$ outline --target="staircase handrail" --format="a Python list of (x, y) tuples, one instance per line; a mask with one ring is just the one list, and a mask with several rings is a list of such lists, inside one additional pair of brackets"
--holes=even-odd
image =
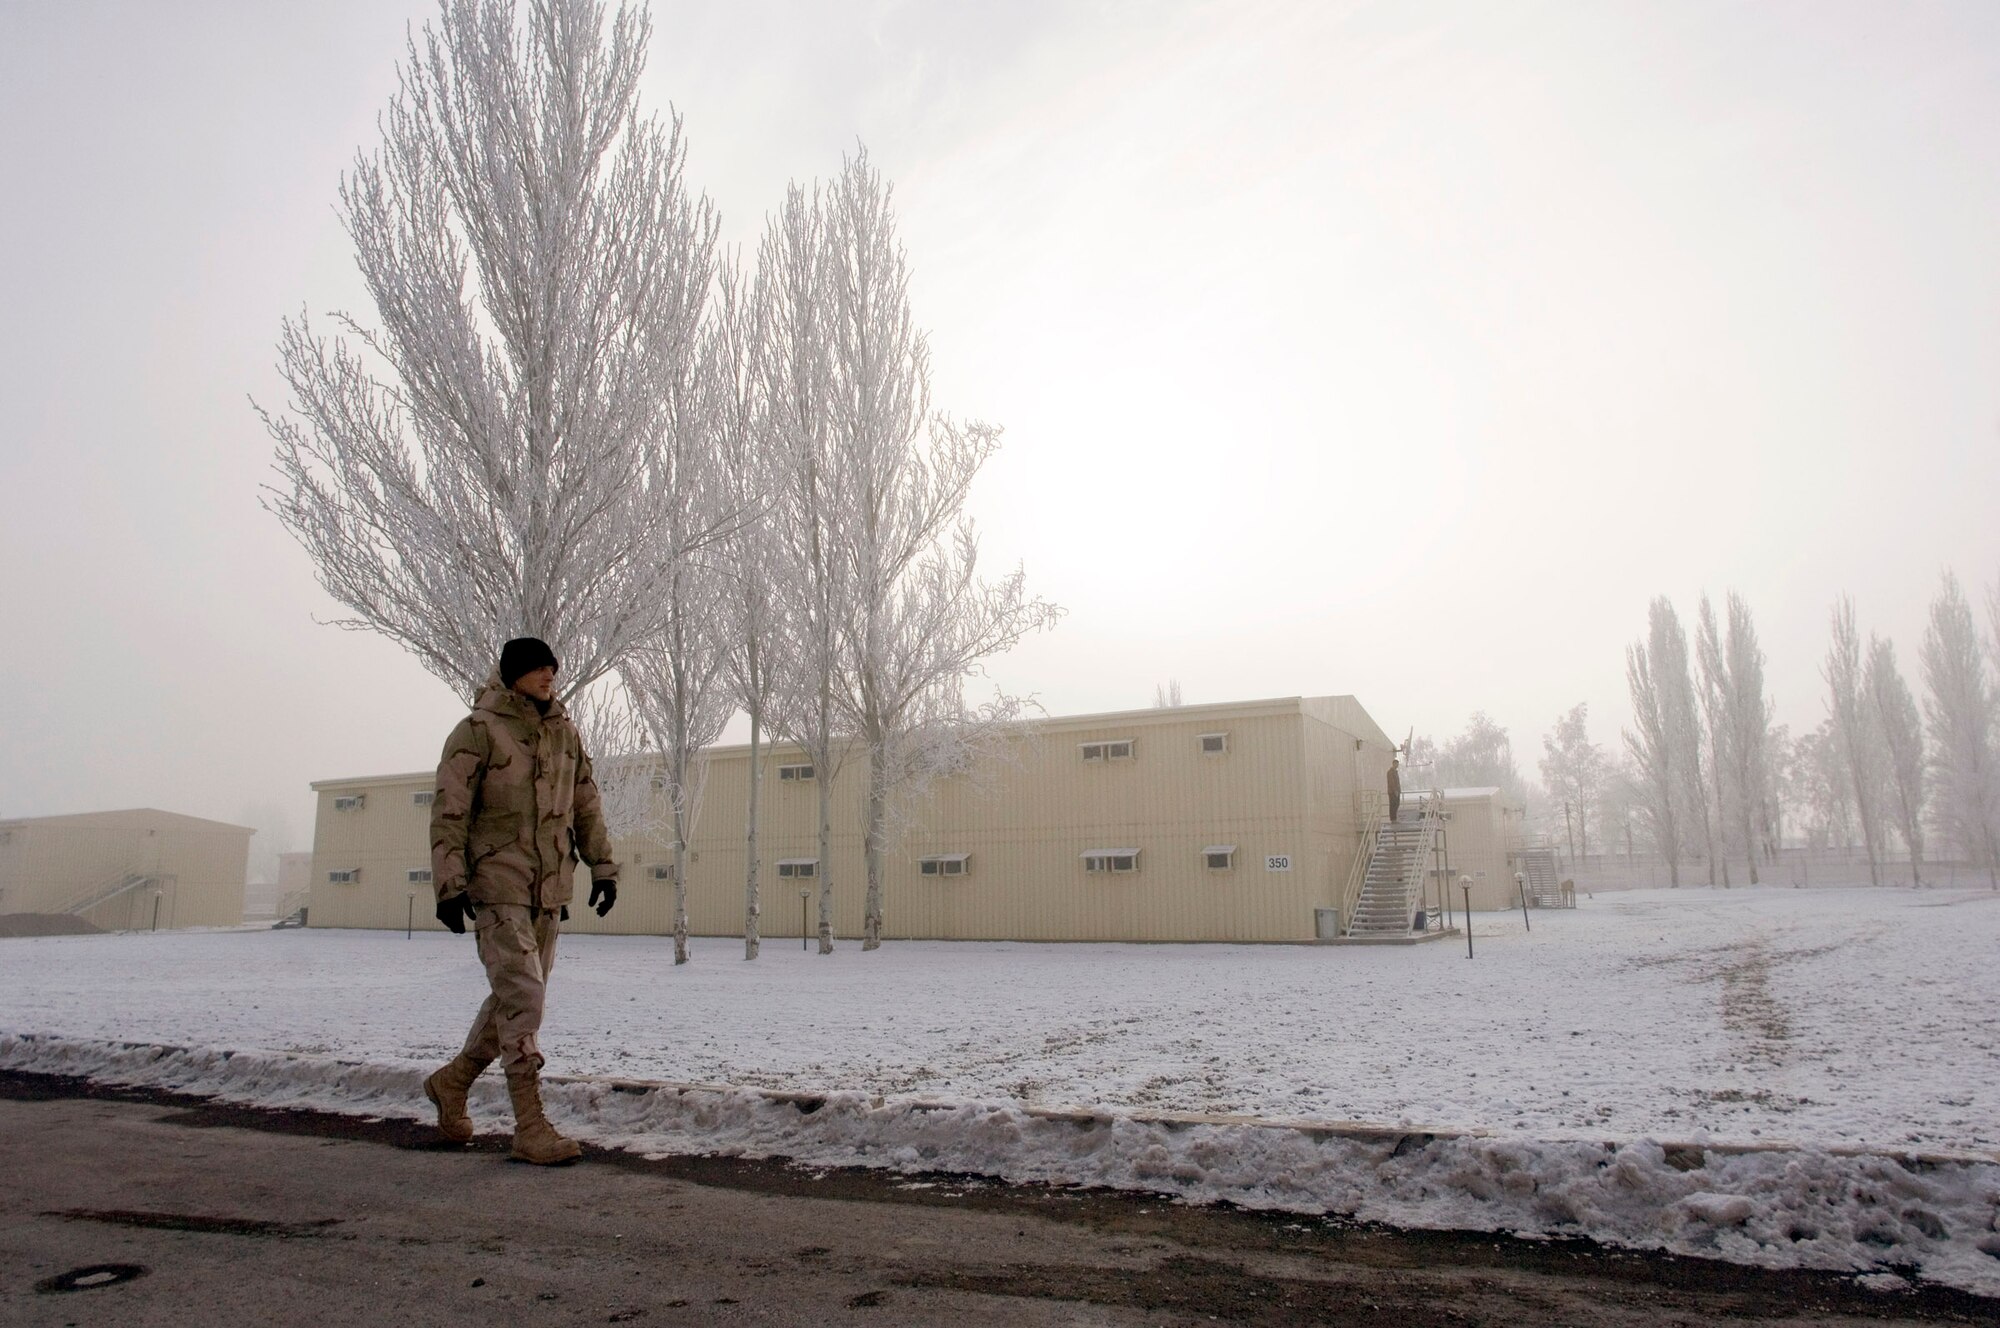
[(1351, 929), (1354, 915), (1365, 882), (1368, 866), (1374, 854), (1381, 825), (1385, 819), (1379, 805), (1371, 801), (1364, 801), (1363, 808), (1364, 819), (1360, 838), (1341, 897), (1338, 901), (1340, 930), (1344, 934)]
[(74, 897), (57, 911), (63, 914), (78, 915), (139, 887), (165, 878), (158, 873), (124, 871)]

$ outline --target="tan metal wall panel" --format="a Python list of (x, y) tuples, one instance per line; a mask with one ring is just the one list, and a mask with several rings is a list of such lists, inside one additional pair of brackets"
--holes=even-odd
[[(319, 790), (308, 911), (308, 924), (324, 927), (403, 928), (412, 915), (416, 926), (442, 930), (434, 917), (434, 894), (429, 883), (410, 883), (408, 872), (430, 870), (429, 807), (415, 803), (415, 795), (435, 791), (433, 778), (422, 774), (386, 777), (375, 783), (356, 782)], [(359, 869), (359, 880), (351, 884), (328, 881), (329, 871)], [(360, 808), (337, 809), (336, 799), (359, 794), (366, 799)]]
[(1508, 854), (1516, 839), (1511, 824), (1516, 818), (1498, 795), (1455, 796), (1447, 798), (1449, 848), (1454, 879), (1454, 901), (1464, 898), (1457, 890), (1456, 878), (1467, 874), (1475, 878), (1470, 903), (1475, 910), (1497, 910), (1518, 906), (1518, 895)]
[[(883, 876), (885, 936), (967, 939), (1179, 941), (1299, 941), (1313, 938), (1313, 908), (1333, 902), (1353, 855), (1357, 738), (1319, 715), (1349, 716), (1341, 707), (1313, 710), (1293, 699), (1050, 720), (1007, 741), (1005, 753), (970, 775), (943, 780), (907, 811), (907, 832), (885, 854)], [(321, 808), (315, 843), (313, 924), (329, 926), (403, 926), (403, 869), (428, 861), (427, 817), (405, 817), (409, 792), (429, 785), (425, 775), (319, 785)], [(743, 928), (748, 751), (735, 747), (713, 750), (688, 864), (690, 930), (702, 935), (737, 935)], [(798, 882), (776, 876), (779, 859), (817, 856), (817, 784), (779, 780), (776, 768), (804, 760), (795, 748), (765, 749), (760, 838), (762, 934), (773, 940), (799, 938)], [(850, 939), (860, 932), (866, 886), (862, 836), (866, 767), (858, 753), (843, 765), (832, 787), (835, 934)], [(573, 908), (571, 928), (582, 931), (657, 934), (671, 930), (673, 885), (647, 878), (646, 866), (672, 860), (664, 842), (621, 841), (615, 846), (625, 873), (618, 907), (607, 920)], [(1081, 855), (1106, 848), (1137, 848), (1141, 870), (1129, 876), (1088, 873)], [(925, 854), (970, 853), (969, 875), (926, 878), (919, 868)], [(1085, 762), (1081, 743), (1130, 739), (1136, 747), (1130, 760)], [(1200, 851), (1216, 843), (1236, 846), (1234, 868), (1211, 872)], [(334, 866), (361, 868), (358, 886), (328, 886), (324, 873)], [(333, 797), (366, 789), (370, 801), (359, 811), (333, 812)], [(1370, 771), (1386, 767), (1386, 745), (1364, 735)], [(1203, 754), (1199, 738), (1227, 733), (1226, 753)], [(1291, 871), (1266, 871), (1266, 855), (1287, 855)], [(806, 930), (817, 927), (816, 881)]]
[(111, 931), (151, 927), (157, 912), (160, 927), (229, 926), (241, 923), (250, 829), (147, 808), (126, 811), (24, 819), (0, 825), (0, 912), (61, 912), (137, 873), (155, 878), (80, 913), (85, 920)]

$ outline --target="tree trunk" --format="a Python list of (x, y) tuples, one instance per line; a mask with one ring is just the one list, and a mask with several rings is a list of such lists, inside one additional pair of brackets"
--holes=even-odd
[(1871, 877), (1871, 885), (1877, 886), (1881, 885), (1877, 840), (1876, 816), (1862, 805), (1866, 795), (1861, 774), (1858, 768), (1851, 763), (1852, 779), (1856, 792), (1856, 806), (1861, 826), (1863, 842)]
[(1748, 871), (1748, 883), (1753, 886), (1759, 884), (1757, 864), (1757, 842), (1750, 800), (1746, 793), (1743, 799), (1741, 810), (1741, 827), (1744, 840), (1743, 844)]
[(819, 944), (818, 953), (823, 956), (833, 954), (832, 883), (830, 852), (831, 780), (823, 766), (815, 771), (815, 781), (818, 786), (819, 825), (818, 830), (818, 858), (816, 869), (819, 887), (818, 936)]
[(818, 833), (818, 855), (815, 868), (819, 894), (818, 953), (823, 956), (833, 954), (832, 880), (830, 842), (832, 773), (829, 758), (831, 754), (831, 705), (830, 680), (822, 673), (819, 689), (814, 776), (816, 785), (819, 816)]
[(1711, 750), (1711, 766), (1714, 788), (1714, 815), (1712, 819), (1705, 799), (1703, 809), (1703, 822), (1708, 861), (1707, 866), (1710, 887), (1716, 886), (1718, 865), (1722, 871), (1721, 885), (1728, 886), (1727, 868), (1722, 841), (1724, 824), (1722, 774), (1720, 763)]
[(685, 964), (689, 960), (686, 868), (687, 858), (687, 846), (685, 840), (684, 817), (677, 816), (677, 839), (674, 850), (675, 926), (675, 964)]
[(686, 844), (691, 816), (691, 794), (688, 783), (690, 763), (689, 736), (685, 701), (686, 687), (677, 680), (675, 688), (676, 706), (673, 739), (674, 850), (674, 963), (678, 965), (688, 963), (688, 933), (686, 863)]
[(886, 800), (880, 741), (876, 740), (869, 747), (869, 779), (866, 838), (865, 843), (866, 891), (862, 948), (866, 952), (880, 947), (881, 940), (882, 905), (880, 876)]
[(761, 914), (758, 845), (759, 796), (761, 785), (760, 741), (761, 737), (761, 706), (751, 706), (750, 715), (748, 818), (746, 835), (745, 960), (753, 960), (758, 957), (760, 945), (759, 923)]

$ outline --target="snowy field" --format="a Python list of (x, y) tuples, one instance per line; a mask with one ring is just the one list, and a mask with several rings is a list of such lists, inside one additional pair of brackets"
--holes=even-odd
[[(715, 1091), (694, 1116), (623, 1120), (587, 1092), (570, 1104), (587, 1135), (665, 1150), (702, 1147), (1141, 1187), (1414, 1223), (1567, 1231), (1760, 1263), (1908, 1270), (2000, 1295), (2000, 897), (1986, 890), (1694, 889), (1601, 894), (1575, 911), (1479, 915), (1473, 961), (1460, 941), (1382, 948), (892, 943), (869, 955), (850, 942), (828, 959), (773, 941), (756, 964), (742, 963), (740, 941), (696, 941), (693, 963), (676, 970), (662, 938), (565, 937), (543, 1036), (552, 1074), (828, 1094), (871, 1120), (861, 1134), (832, 1135), (838, 1113), (773, 1115), (764, 1094)], [(378, 1068), (364, 1109), (415, 1113), (415, 1075), (449, 1056), (484, 989), (469, 939), (432, 934), (243, 931), (0, 940), (0, 1032), (250, 1053), (261, 1084), (303, 1056)], [(1131, 1125), (1117, 1166), (1062, 1164), (1062, 1110), (1082, 1108)], [(1266, 1124), (1156, 1122), (1177, 1112), (1341, 1128), (1290, 1132), (1322, 1152), (1295, 1157)], [(1401, 1145), (1378, 1158), (1347, 1122), (1372, 1122), (1426, 1143), (1428, 1163)], [(0, 1064), (48, 1060), (17, 1038), (0, 1038)], [(1932, 1154), (1912, 1170), (1886, 1155)]]

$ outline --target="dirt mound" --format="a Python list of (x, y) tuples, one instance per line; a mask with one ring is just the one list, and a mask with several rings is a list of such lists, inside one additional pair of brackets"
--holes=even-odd
[(0, 938), (93, 934), (100, 933), (104, 930), (79, 917), (66, 914), (12, 913), (0, 915)]

